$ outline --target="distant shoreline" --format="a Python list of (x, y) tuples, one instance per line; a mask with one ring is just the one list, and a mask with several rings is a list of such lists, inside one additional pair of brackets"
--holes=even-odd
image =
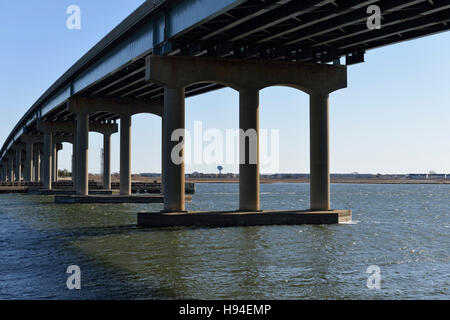
[[(349, 178), (331, 178), (331, 183), (334, 184), (418, 184), (422, 185), (431, 184), (450, 184), (450, 180), (438, 179), (402, 179), (404, 178), (396, 179), (370, 178), (361, 179)], [(186, 178), (185, 182), (196, 183), (239, 183), (239, 178)], [(260, 184), (290, 183), (309, 183), (309, 179), (302, 178), (296, 179), (291, 179), (287, 178), (283, 179), (277, 178), (260, 178)], [(160, 177), (145, 177), (133, 174), (132, 179), (133, 182), (160, 182)], [(91, 175), (90, 180), (101, 182), (100, 176), (96, 175)], [(112, 182), (119, 182), (118, 178), (112, 175)], [(63, 178), (60, 180), (69, 179), (71, 178)]]
[[(339, 184), (343, 183), (350, 184), (450, 184), (450, 180), (421, 180), (399, 179), (355, 179), (335, 178), (330, 180), (332, 184)], [(235, 178), (226, 179), (216, 178), (190, 178), (185, 180), (186, 182), (201, 183), (237, 183), (240, 181)], [(264, 184), (285, 183), (309, 183), (309, 179), (261, 179), (260, 183)]]

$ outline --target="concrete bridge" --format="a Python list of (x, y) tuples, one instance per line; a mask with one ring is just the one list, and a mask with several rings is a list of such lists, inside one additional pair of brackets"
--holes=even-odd
[[(110, 188), (110, 136), (116, 132), (120, 133), (120, 195), (131, 195), (130, 146), (131, 118), (138, 113), (151, 113), (162, 118), (162, 179), (164, 191), (164, 210), (168, 212), (185, 212), (184, 163), (176, 164), (171, 161), (171, 150), (179, 142), (170, 140), (172, 131), (185, 128), (185, 98), (227, 86), (239, 91), (239, 123), (241, 129), (259, 131), (259, 90), (270, 86), (283, 85), (299, 89), (310, 95), (310, 124), (311, 210), (330, 212), (329, 135), (329, 97), (331, 93), (347, 86), (347, 67), (339, 64), (339, 58), (345, 57), (347, 65), (363, 62), (366, 50), (450, 30), (450, 1), (446, 0), (320, 0), (154, 0), (145, 2), (79, 60), (46, 91), (17, 123), (0, 150), (1, 181), (42, 181), (44, 189), (51, 189), (57, 167), (57, 154), (62, 142), (73, 143), (73, 169), (76, 194), (88, 195), (88, 133), (93, 130), (104, 135), (104, 188)], [(260, 212), (258, 142), (254, 146), (244, 142), (240, 150), (244, 159), (257, 158), (256, 165), (245, 161), (240, 167), (239, 209), (244, 212)], [(368, 29), (366, 22), (370, 15), (366, 9), (371, 5), (377, 5), (381, 10), (381, 29)], [(120, 118), (120, 128), (115, 124)]]

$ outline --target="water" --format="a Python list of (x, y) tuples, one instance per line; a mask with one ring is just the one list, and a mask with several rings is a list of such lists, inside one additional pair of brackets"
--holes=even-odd
[[(55, 205), (52, 197), (24, 195), (0, 195), (0, 299), (180, 299), (185, 298), (204, 299), (450, 299), (450, 185), (380, 185), (336, 184), (332, 186), (332, 204), (334, 208), (352, 209), (354, 222), (350, 224), (322, 226), (266, 226), (262, 227), (141, 229), (135, 227), (136, 211), (160, 211), (162, 204), (84, 205)], [(272, 184), (261, 186), (261, 200), (263, 209), (288, 209), (309, 208), (308, 184)], [(188, 210), (236, 209), (238, 201), (238, 184), (198, 184), (192, 203), (188, 204)], [(66, 268), (75, 264), (81, 268), (81, 290), (68, 290)], [(366, 285), (368, 275), (366, 271), (371, 264), (381, 268), (381, 290), (369, 290)]]

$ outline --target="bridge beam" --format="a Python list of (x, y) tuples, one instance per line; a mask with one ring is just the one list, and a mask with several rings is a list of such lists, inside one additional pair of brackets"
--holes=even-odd
[(241, 135), (250, 129), (254, 131), (255, 138), (247, 144), (248, 136), (240, 137), (240, 189), (239, 204), (240, 210), (260, 211), (259, 189), (259, 90), (271, 86), (287, 86), (299, 89), (310, 95), (311, 171), (311, 210), (330, 210), (329, 137), (329, 129), (328, 98), (330, 93), (347, 86), (347, 70), (345, 66), (307, 63), (252, 60), (204, 58), (194, 57), (162, 56), (151, 55), (146, 58), (146, 80), (165, 87), (164, 126), (164, 142), (168, 145), (164, 149), (164, 163), (165, 167), (163, 176), (165, 192), (165, 209), (171, 211), (184, 210), (184, 201), (180, 199), (180, 185), (184, 180), (184, 160), (181, 156), (182, 163), (176, 166), (170, 158), (171, 152), (176, 143), (170, 140), (172, 132), (177, 129), (184, 129), (184, 87), (203, 82), (215, 83), (233, 88), (240, 93), (240, 123)]

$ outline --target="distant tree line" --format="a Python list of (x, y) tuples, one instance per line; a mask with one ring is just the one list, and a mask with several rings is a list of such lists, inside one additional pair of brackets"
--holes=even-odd
[(71, 172), (70, 172), (66, 169), (62, 170), (58, 170), (58, 176), (61, 177), (70, 177), (72, 176)]

